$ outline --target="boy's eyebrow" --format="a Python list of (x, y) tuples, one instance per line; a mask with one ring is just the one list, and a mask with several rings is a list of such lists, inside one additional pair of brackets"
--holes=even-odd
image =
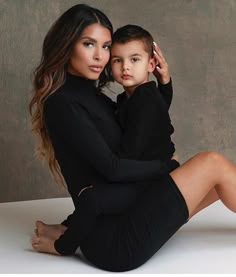
[[(140, 54), (136, 53), (131, 55), (128, 57), (139, 56), (143, 56)], [(120, 58), (120, 56), (114, 55), (110, 56), (113, 58)]]
[[(92, 41), (93, 42), (97, 42), (97, 40), (91, 37), (87, 36), (79, 38), (82, 40), (86, 39)], [(113, 42), (110, 40), (108, 41), (103, 43), (106, 44), (110, 44)]]
[(131, 57), (134, 56), (143, 56), (141, 54), (137, 53), (130, 55)]

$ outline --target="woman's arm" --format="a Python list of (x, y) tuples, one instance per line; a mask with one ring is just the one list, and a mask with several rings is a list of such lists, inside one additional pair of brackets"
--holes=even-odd
[[(71, 214), (67, 220), (68, 225), (61, 223), (65, 225), (70, 227), (56, 240), (54, 245), (56, 250), (62, 255), (70, 255), (74, 254), (76, 250), (81, 244), (88, 234), (94, 228), (97, 221), (97, 217), (100, 215), (111, 215), (120, 214), (126, 211), (131, 208), (133, 204), (136, 200), (139, 190), (131, 184), (121, 184), (120, 186), (116, 186), (104, 184), (105, 185), (100, 184), (92, 187), (90, 186), (84, 189), (80, 194), (78, 198), (78, 205), (75, 209), (75, 211)], [(145, 187), (148, 185), (145, 183)], [(140, 187), (140, 192), (142, 189)]]
[(81, 157), (89, 163), (111, 183), (124, 181), (129, 182), (139, 181), (158, 178), (160, 176), (169, 172), (168, 167), (163, 163), (157, 160), (153, 161), (140, 161), (124, 159), (120, 159), (117, 155), (113, 153), (105, 142), (102, 136), (94, 124), (90, 116), (89, 112), (78, 103), (73, 103), (64, 95), (57, 95), (46, 101), (44, 112), (44, 118), (50, 135), (53, 135), (59, 137), (67, 144)]

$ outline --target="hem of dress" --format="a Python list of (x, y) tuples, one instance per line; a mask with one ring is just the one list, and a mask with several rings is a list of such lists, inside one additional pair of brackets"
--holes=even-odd
[(168, 180), (170, 184), (171, 187), (176, 194), (180, 201), (179, 202), (182, 208), (184, 217), (185, 219), (185, 223), (188, 222), (189, 218), (189, 212), (188, 207), (186, 203), (185, 199), (182, 194), (175, 182), (173, 178), (169, 175), (168, 176)]

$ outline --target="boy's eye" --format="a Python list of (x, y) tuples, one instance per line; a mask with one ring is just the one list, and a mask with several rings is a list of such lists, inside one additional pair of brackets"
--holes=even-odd
[(136, 62), (140, 60), (141, 59), (135, 57), (131, 59), (132, 62)]
[(110, 50), (111, 46), (112, 45), (108, 44), (106, 45), (105, 45), (102, 47), (106, 50)]
[(119, 63), (120, 61), (120, 59), (116, 58), (117, 59), (113, 59), (112, 62), (115, 63)]
[(85, 42), (82, 44), (86, 47), (92, 47), (93, 45), (93, 43), (91, 42)]

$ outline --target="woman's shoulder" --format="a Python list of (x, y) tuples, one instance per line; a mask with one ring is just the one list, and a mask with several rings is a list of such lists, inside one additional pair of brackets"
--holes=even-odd
[(48, 106), (49, 105), (64, 103), (68, 103), (72, 104), (77, 102), (77, 103), (81, 102), (83, 103), (84, 102), (86, 98), (88, 98), (91, 93), (87, 93), (88, 91), (84, 88), (79, 86), (75, 86), (72, 82), (66, 82), (64, 83), (52, 93), (49, 95), (45, 102)]
[(48, 96), (45, 102), (45, 106), (49, 106), (60, 105), (60, 104), (70, 102), (70, 100), (69, 93), (66, 93), (64, 89), (61, 87), (55, 91)]
[(64, 91), (58, 90), (49, 96), (45, 102), (43, 109), (43, 113), (45, 122), (47, 122), (47, 124), (56, 124), (63, 125), (63, 123), (67, 122), (66, 124), (76, 119), (77, 123), (82, 122), (86, 116), (87, 119), (88, 115), (88, 113), (86, 108), (79, 102), (75, 102), (72, 98), (69, 93), (64, 93)]

